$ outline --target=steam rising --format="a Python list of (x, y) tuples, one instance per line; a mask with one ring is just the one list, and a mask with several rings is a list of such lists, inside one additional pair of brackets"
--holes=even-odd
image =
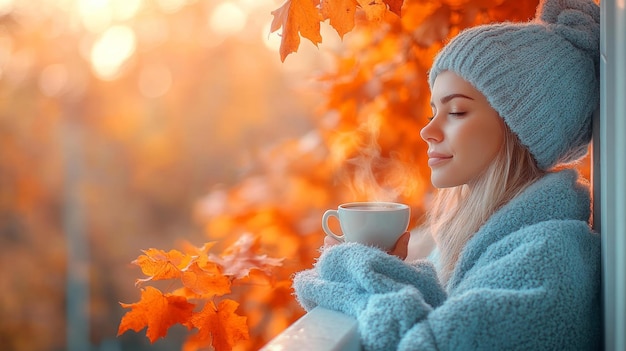
[(425, 186), (419, 181), (420, 175), (418, 166), (412, 155), (403, 155), (397, 152), (382, 150), (378, 142), (381, 120), (380, 116), (374, 115), (369, 118), (358, 131), (351, 133), (351, 139), (344, 135), (343, 148), (333, 148), (334, 152), (339, 152), (346, 156), (346, 144), (355, 156), (344, 158), (340, 175), (341, 179), (349, 188), (355, 201), (381, 201), (404, 202), (417, 195), (424, 194)]

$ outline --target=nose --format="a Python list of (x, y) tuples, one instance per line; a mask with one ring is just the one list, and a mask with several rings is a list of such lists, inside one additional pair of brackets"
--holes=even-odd
[(438, 118), (434, 117), (428, 124), (421, 129), (420, 135), (423, 140), (427, 142), (438, 142), (442, 140), (442, 134), (441, 129), (438, 125)]

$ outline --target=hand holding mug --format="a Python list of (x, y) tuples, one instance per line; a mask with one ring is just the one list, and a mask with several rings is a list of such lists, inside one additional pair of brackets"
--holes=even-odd
[[(409, 230), (408, 232), (403, 233), (398, 240), (395, 245), (391, 250), (386, 252), (390, 255), (396, 256), (402, 260), (406, 260), (408, 256), (408, 247), (411, 236)], [(337, 240), (327, 235), (324, 238), (324, 244), (322, 248), (323, 249), (342, 243), (342, 242)]]

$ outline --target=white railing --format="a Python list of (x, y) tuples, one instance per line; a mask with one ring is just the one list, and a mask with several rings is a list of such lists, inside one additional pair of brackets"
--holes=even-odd
[(361, 347), (360, 340), (357, 329), (357, 323), (355, 319), (339, 312), (317, 307), (302, 317), (261, 349), (263, 351), (360, 351)]

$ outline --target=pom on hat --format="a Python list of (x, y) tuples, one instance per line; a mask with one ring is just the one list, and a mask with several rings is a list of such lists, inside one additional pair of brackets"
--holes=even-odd
[(547, 25), (554, 25), (555, 32), (559, 34), (570, 42), (579, 49), (587, 51), (598, 63), (600, 58), (599, 51), (600, 29), (600, 15), (598, 5), (591, 1), (552, 0), (543, 2), (538, 8), (536, 18)]
[(461, 32), (439, 52), (435, 59), (429, 75), (429, 83), (432, 89), (436, 76), (442, 71), (451, 70), (470, 83), (485, 96), (491, 105), (532, 154), (541, 169), (547, 170), (560, 163), (571, 162), (585, 155), (591, 138), (591, 122), (593, 113), (599, 106), (599, 63), (600, 17), (599, 6), (591, 0), (544, 0), (538, 7), (535, 20), (527, 23), (501, 23), (478, 26)]

